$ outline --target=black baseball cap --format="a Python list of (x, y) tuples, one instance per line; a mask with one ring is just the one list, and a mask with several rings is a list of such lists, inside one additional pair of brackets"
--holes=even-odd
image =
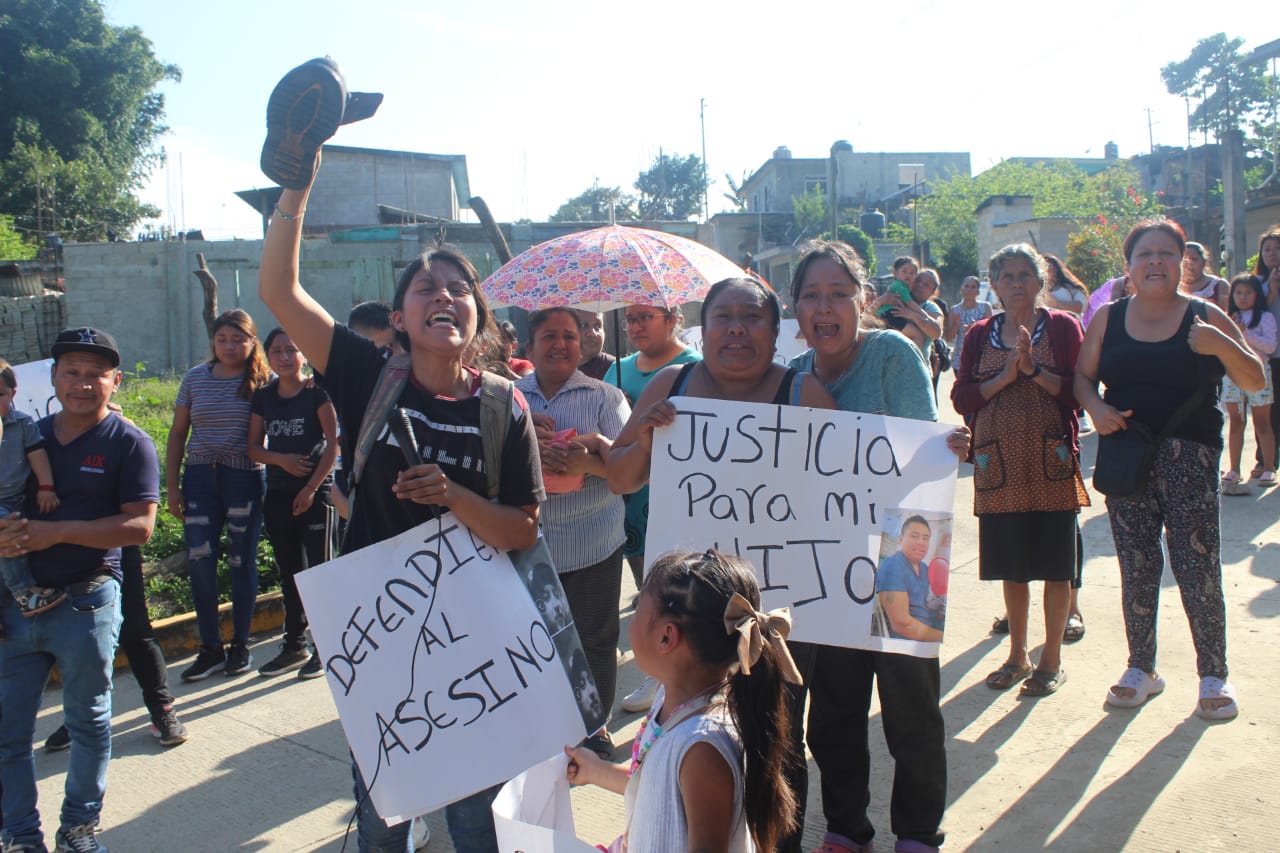
[(61, 331), (51, 349), (52, 354), (55, 359), (68, 352), (86, 352), (100, 355), (108, 359), (113, 367), (119, 368), (120, 362), (120, 354), (115, 340), (109, 333), (90, 327), (80, 327)]

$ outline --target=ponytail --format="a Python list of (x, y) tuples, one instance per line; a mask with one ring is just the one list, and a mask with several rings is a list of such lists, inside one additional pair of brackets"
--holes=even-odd
[(759, 660), (748, 675), (739, 672), (730, 678), (728, 704), (731, 716), (741, 738), (745, 763), (745, 789), (743, 809), (758, 851), (774, 850), (778, 840), (796, 829), (798, 807), (796, 795), (787, 781), (786, 770), (793, 749), (787, 695), (773, 646), (765, 643)]

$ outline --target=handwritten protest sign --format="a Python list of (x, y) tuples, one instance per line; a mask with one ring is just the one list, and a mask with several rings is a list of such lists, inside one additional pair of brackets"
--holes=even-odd
[(52, 358), (18, 365), (13, 367), (18, 386), (12, 404), (14, 408), (31, 416), (34, 420), (38, 420), (54, 412), (59, 411), (61, 407), (55, 396), (51, 381)]
[(939, 643), (872, 634), (881, 535), (887, 510), (900, 509), (951, 514), (958, 460), (945, 446), (951, 426), (876, 415), (681, 397), (673, 399), (679, 413), (675, 423), (654, 433), (646, 555), (650, 561), (672, 550), (703, 550), (712, 546), (742, 556), (755, 566), (765, 609), (790, 606), (794, 622), (792, 639), (846, 647), (880, 649), (936, 658)]
[(567, 757), (561, 752), (518, 775), (502, 787), (492, 806), (500, 853), (597, 853), (597, 848), (584, 842), (576, 837), (570, 797), (570, 786), (566, 779)]
[[(421, 814), (508, 779), (587, 733), (564, 660), (579, 643), (567, 610), (560, 605), (549, 560), (534, 559), (524, 579), (509, 555), (486, 546), (450, 513), (399, 535), (298, 574), (297, 581), (343, 728), (379, 814), (392, 821)], [(529, 592), (534, 581), (542, 591), (537, 605)]]

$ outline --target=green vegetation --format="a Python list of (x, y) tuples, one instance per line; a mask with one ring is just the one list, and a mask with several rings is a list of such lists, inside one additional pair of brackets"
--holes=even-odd
[[(172, 420), (173, 403), (181, 380), (176, 376), (140, 378), (143, 367), (140, 363), (133, 373), (127, 373), (114, 401), (120, 405), (125, 415), (147, 433), (156, 444), (161, 466), (161, 498), (153, 537), (143, 548), (144, 572), (147, 578), (147, 597), (151, 618), (160, 618), (193, 610), (190, 587), (184, 568), (180, 565), (176, 571), (164, 571), (166, 560), (185, 551), (183, 524), (167, 511), (167, 494), (165, 490), (165, 449)], [(258, 545), (258, 567), (260, 592), (279, 588), (279, 573), (272, 550), (264, 534)], [(224, 554), (218, 568), (220, 601), (230, 601), (230, 570), (226, 561), (224, 536)]]
[(164, 98), (156, 89), (163, 80), (180, 80), (180, 69), (160, 62), (140, 28), (108, 25), (102, 3), (95, 0), (8, 0), (0, 6), (0, 212), (14, 216), (16, 228), (29, 238), (54, 230), (68, 240), (85, 241), (105, 239), (108, 228), (125, 235), (140, 219), (157, 213), (154, 207), (142, 204), (135, 194), (163, 155), (155, 143), (163, 131)]

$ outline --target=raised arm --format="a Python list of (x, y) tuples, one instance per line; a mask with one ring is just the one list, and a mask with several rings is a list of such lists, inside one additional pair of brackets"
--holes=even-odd
[(264, 239), (259, 274), (259, 296), (315, 369), (322, 374), (326, 372), (335, 320), (319, 303), (303, 290), (299, 280), (299, 258), (303, 217), (309, 195), (309, 187), (304, 190), (284, 189), (277, 206), (278, 213), (272, 216)]

